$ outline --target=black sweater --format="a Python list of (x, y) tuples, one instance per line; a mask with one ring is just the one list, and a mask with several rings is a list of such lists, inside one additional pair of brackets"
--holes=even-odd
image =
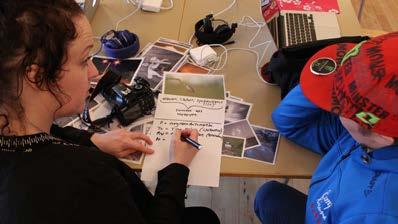
[(158, 184), (153, 197), (133, 171), (122, 162), (115, 158), (102, 152), (93, 146), (90, 140), (91, 134), (70, 127), (66, 128), (53, 127), (51, 131), (53, 136), (63, 137), (64, 141), (43, 133), (18, 137), (10, 137), (0, 136), (0, 224), (22, 224), (93, 223), (97, 224), (146, 223), (179, 223), (184, 207), (184, 199), (189, 169), (181, 164), (172, 164), (158, 172)]

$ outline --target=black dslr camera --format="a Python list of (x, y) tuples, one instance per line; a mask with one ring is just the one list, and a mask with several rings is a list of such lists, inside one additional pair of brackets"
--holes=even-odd
[(86, 105), (100, 93), (104, 96), (104, 97), (113, 107), (111, 112), (108, 116), (92, 121), (90, 119), (88, 106), (85, 107), (82, 116), (83, 121), (91, 125), (98, 126), (102, 126), (110, 122), (114, 118), (118, 119), (121, 125), (126, 126), (143, 116), (151, 114), (151, 113), (155, 106), (154, 92), (150, 89), (150, 85), (144, 78), (136, 78), (132, 87), (120, 82), (121, 76), (109, 70), (108, 70), (106, 74), (101, 78), (90, 96)]
[(110, 88), (104, 89), (102, 92), (103, 97), (114, 106), (112, 112), (122, 125), (126, 126), (141, 117), (145, 115), (150, 115), (155, 105), (154, 94), (150, 88), (150, 84), (143, 78), (136, 78), (133, 86), (128, 86), (123, 83), (120, 83)]

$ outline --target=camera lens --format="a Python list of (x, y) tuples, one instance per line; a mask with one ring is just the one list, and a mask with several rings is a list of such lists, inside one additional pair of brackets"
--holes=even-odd
[(137, 90), (139, 90), (143, 88), (144, 87), (140, 84), (136, 84), (135, 86), (134, 84), (134, 88)]

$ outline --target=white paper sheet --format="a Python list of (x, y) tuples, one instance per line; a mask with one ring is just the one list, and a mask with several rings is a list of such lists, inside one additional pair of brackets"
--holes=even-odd
[(200, 98), (183, 96), (160, 94), (158, 99), (157, 108), (153, 125), (149, 136), (155, 141), (152, 147), (156, 152), (145, 157), (141, 179), (149, 183), (156, 183), (157, 177), (157, 172), (171, 163), (172, 153), (170, 149), (170, 142), (174, 129), (194, 128), (199, 131), (199, 135), (198, 142), (205, 147), (199, 151), (189, 167), (190, 171), (188, 182), (189, 185), (209, 186), (218, 187), (220, 170), (222, 142), (223, 126), (225, 115), (225, 100)]

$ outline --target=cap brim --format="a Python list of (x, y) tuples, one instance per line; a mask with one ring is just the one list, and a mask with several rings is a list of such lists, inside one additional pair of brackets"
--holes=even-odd
[[(301, 88), (305, 96), (313, 103), (319, 107), (327, 111), (331, 111), (332, 97), (332, 92), (334, 80), (336, 74), (340, 66), (341, 61), (345, 54), (357, 44), (349, 43), (343, 43), (339, 44), (331, 45), (319, 51), (310, 58), (307, 62), (301, 73), (300, 82)], [(321, 58), (329, 58), (335, 61), (337, 65), (335, 71), (327, 75), (320, 75), (316, 74), (311, 70), (311, 66), (313, 62)]]

